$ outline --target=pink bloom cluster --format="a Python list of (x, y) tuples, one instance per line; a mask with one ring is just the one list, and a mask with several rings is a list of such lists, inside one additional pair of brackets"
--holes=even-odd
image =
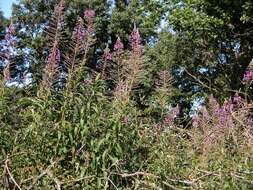
[(87, 22), (87, 29), (85, 30), (83, 23), (83, 19), (81, 18), (79, 18), (78, 22), (74, 29), (72, 34), (72, 38), (80, 42), (82, 41), (88, 36), (92, 35), (94, 31), (94, 27), (95, 11), (90, 9), (84, 11), (84, 17)]
[(171, 125), (173, 124), (175, 119), (178, 115), (180, 112), (179, 108), (177, 105), (176, 107), (172, 108), (169, 114), (166, 115), (163, 122), (164, 122), (165, 125)]
[(88, 23), (93, 23), (95, 18), (95, 11), (91, 9), (87, 9), (86, 11), (85, 9), (84, 16), (86, 19)]
[(233, 98), (233, 102), (231, 99), (225, 102), (224, 103), (221, 107), (216, 100), (211, 96), (209, 99), (210, 111), (209, 113), (204, 106), (198, 114), (194, 115), (192, 119), (192, 123), (194, 127), (201, 127), (201, 125), (204, 124), (200, 122), (205, 122), (206, 125), (208, 122), (212, 122), (215, 126), (215, 127), (222, 128), (226, 126), (232, 127), (234, 125), (233, 123), (232, 112), (234, 111), (235, 105), (236, 105), (241, 101), (241, 97), (237, 96)]
[[(195, 127), (200, 127), (206, 124), (210, 124), (215, 128), (217, 128), (217, 132), (218, 131), (225, 128), (223, 127), (231, 127), (235, 126), (235, 122), (233, 116), (233, 112), (238, 111), (238, 109), (243, 107), (244, 103), (244, 101), (242, 97), (238, 95), (236, 95), (232, 98), (231, 98), (223, 103), (224, 104), (220, 106), (216, 100), (211, 96), (209, 99), (209, 111), (206, 110), (206, 107), (204, 107), (200, 110), (198, 114), (194, 115), (192, 118), (192, 125)], [(253, 124), (252, 119), (253, 118), (249, 118), (248, 121), (247, 125)]]
[(46, 68), (49, 73), (54, 73), (54, 72), (58, 65), (61, 59), (60, 51), (57, 46), (58, 45), (54, 45), (54, 47), (52, 48), (47, 60), (47, 68)]
[(241, 96), (235, 95), (233, 98), (233, 103), (238, 105), (242, 103), (243, 101), (243, 100)]
[(253, 69), (249, 69), (251, 70), (247, 70), (244, 75), (243, 80), (245, 82), (252, 82), (253, 80)]
[(86, 19), (87, 23), (87, 33), (92, 34), (94, 31), (94, 23), (95, 15), (95, 11), (91, 9), (89, 9), (85, 11), (84, 14), (84, 18)]
[(119, 37), (118, 36), (116, 43), (114, 45), (114, 51), (118, 52), (124, 49), (124, 45), (121, 41)]
[(72, 35), (75, 40), (79, 41), (83, 41), (86, 35), (85, 30), (82, 23), (81, 18), (78, 23), (74, 29), (74, 30)]
[[(253, 144), (253, 119), (250, 113), (250, 109), (247, 102), (243, 98), (236, 94), (234, 97), (226, 101), (221, 105), (216, 101), (216, 99), (211, 96), (209, 99), (208, 107), (203, 107), (197, 114), (192, 117), (192, 124), (194, 128), (200, 132), (194, 139), (200, 140), (199, 142), (205, 146), (204, 149), (216, 144), (227, 139), (236, 133), (240, 132), (240, 137), (245, 137), (250, 144)], [(243, 125), (243, 128), (236, 128)]]
[[(109, 47), (108, 49), (108, 45), (104, 51), (104, 53), (102, 57), (103, 61), (107, 62), (112, 61), (113, 57), (113, 54), (111, 53)], [(116, 53), (122, 51), (124, 48), (124, 46), (119, 37), (118, 38), (115, 44), (114, 45), (114, 50)]]
[(253, 117), (250, 117), (247, 122), (248, 122), (248, 125), (253, 127)]
[[(142, 48), (141, 43), (141, 38), (138, 29), (135, 27), (132, 32), (129, 38), (131, 45), (133, 53), (138, 54), (141, 52)], [(113, 49), (115, 52), (117, 57), (118, 53), (121, 53), (124, 48), (124, 45), (119, 37), (118, 37), (114, 45)], [(104, 51), (102, 58), (103, 61), (105, 62), (109, 62), (113, 60), (113, 53), (111, 53), (109, 48), (107, 46)]]
[(218, 127), (222, 127), (227, 126), (231, 127), (234, 126), (233, 117), (232, 118), (232, 113), (234, 110), (234, 105), (232, 101), (230, 99), (228, 102), (227, 100), (219, 110), (216, 110), (216, 115), (219, 115), (218, 120)]
[(110, 52), (110, 48), (109, 50), (108, 45), (104, 51), (104, 53), (102, 57), (102, 58), (104, 62), (108, 62), (112, 61), (112, 54)]
[(7, 29), (5, 36), (5, 38), (6, 42), (10, 45), (14, 45), (13, 42), (13, 37), (15, 33), (15, 28), (12, 22)]
[(131, 46), (134, 52), (137, 53), (141, 53), (142, 49), (141, 41), (142, 41), (139, 31), (139, 29), (134, 26), (134, 28), (129, 38), (129, 40), (131, 44)]
[(55, 6), (55, 10), (54, 10), (56, 14), (61, 15), (63, 13), (65, 6), (65, 1), (63, 0), (61, 0), (57, 6)]

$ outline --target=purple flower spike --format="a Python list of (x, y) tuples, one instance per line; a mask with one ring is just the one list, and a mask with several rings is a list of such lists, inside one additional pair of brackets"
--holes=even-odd
[(87, 29), (86, 31), (88, 36), (92, 34), (94, 31), (94, 23), (95, 15), (95, 11), (91, 9), (89, 9), (85, 11), (84, 14), (84, 18), (86, 19), (87, 23)]
[(164, 124), (167, 125), (172, 125), (174, 121), (174, 117), (173, 119), (172, 115), (168, 114), (170, 115), (167, 115), (164, 119)]
[(233, 103), (237, 104), (241, 104), (243, 100), (241, 96), (237, 95), (236, 94), (233, 98)]
[(133, 30), (129, 38), (129, 40), (131, 44), (131, 46), (134, 52), (141, 52), (142, 48), (141, 43), (142, 40), (140, 35), (139, 30), (136, 26), (137, 25), (135, 25)]
[(105, 48), (104, 53), (102, 57), (103, 59), (103, 61), (108, 62), (112, 61), (112, 53), (111, 55), (110, 50), (107, 46), (106, 49)]
[(83, 41), (85, 37), (86, 33), (85, 35), (85, 30), (83, 26), (82, 21), (80, 18), (79, 21), (75, 28), (74, 29), (72, 36), (73, 38), (74, 39), (78, 41)]
[(65, 1), (63, 0), (61, 0), (57, 6), (55, 8), (55, 13), (58, 13), (59, 15), (62, 14), (63, 10), (64, 12), (65, 5)]
[(119, 37), (118, 38), (114, 46), (114, 51), (117, 51), (118, 52), (124, 49), (124, 46)]
[(192, 118), (192, 126), (194, 127), (198, 127), (199, 125), (199, 118), (198, 114), (195, 114)]
[(95, 15), (95, 11), (91, 9), (89, 9), (84, 12), (84, 16), (88, 23), (93, 23), (94, 21)]
[(57, 66), (59, 63), (61, 59), (60, 51), (57, 47), (57, 45), (55, 45), (52, 49), (48, 57), (47, 62), (47, 66), (46, 68), (49, 73), (54, 73), (56, 68), (57, 68)]
[(15, 28), (12, 22), (7, 29), (5, 36), (5, 39), (7, 42), (11, 42), (13, 37), (15, 33)]
[(243, 83), (244, 82), (248, 83), (247, 82), (251, 83), (253, 80), (253, 69), (249, 69), (251, 70), (247, 70), (244, 75), (243, 79)]
[(172, 108), (169, 114), (165, 116), (164, 120), (164, 124), (167, 125), (173, 125), (175, 119), (178, 115), (180, 112), (178, 105), (177, 107)]
[(2, 52), (3, 52), (4, 58), (3, 63), (4, 61), (4, 66), (5, 66), (3, 71), (4, 79), (5, 81), (9, 81), (11, 79), (10, 70), (10, 65), (12, 65), (14, 63), (10, 60), (13, 58), (14, 58), (17, 52), (15, 46), (16, 40), (14, 34), (15, 36), (15, 27), (11, 19), (11, 22), (7, 29), (6, 30), (5, 39), (4, 37), (3, 44), (4, 44)]

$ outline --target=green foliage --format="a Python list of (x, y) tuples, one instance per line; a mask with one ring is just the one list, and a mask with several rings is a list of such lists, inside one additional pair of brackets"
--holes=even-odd
[[(54, 7), (57, 1), (22, 0), (14, 7), (13, 20), (18, 22), (17, 27), (20, 48), (31, 48), (30, 60), (33, 67), (33, 80), (37, 82), (24, 87), (9, 87), (5, 77), (0, 79), (0, 188), (11, 189), (165, 189), (253, 189), (253, 174), (252, 123), (251, 119), (252, 102), (246, 98), (236, 105), (231, 99), (229, 106), (225, 103), (221, 107), (217, 101), (195, 115), (200, 119), (197, 128), (194, 124), (195, 120), (189, 120), (189, 113), (192, 108), (192, 103), (198, 98), (206, 98), (210, 93), (222, 100), (239, 90), (241, 84), (240, 80), (249, 63), (249, 59), (252, 55), (252, 37), (248, 33), (252, 23), (252, 1), (211, 1), (207, 0), (165, 1), (130, 1), (117, 0), (113, 9), (111, 2), (98, 0), (93, 1), (66, 1), (65, 19), (63, 32), (58, 29), (59, 19), (54, 19), (48, 23), (53, 14)], [(73, 40), (71, 36), (78, 17), (82, 26), (88, 23), (82, 15), (85, 8), (92, 8), (96, 11), (95, 27), (83, 41)], [(54, 50), (59, 49), (62, 56), (51, 77), (45, 77), (48, 72), (45, 61), (50, 47)], [(112, 51), (116, 37), (120, 37), (125, 45), (123, 49)], [(167, 15), (170, 9), (168, 23), (161, 31), (157, 30), (163, 16)], [(144, 35), (144, 40), (140, 38), (138, 29), (134, 28), (132, 41), (128, 43), (133, 24), (140, 27), (140, 33)], [(105, 46), (110, 59), (106, 60), (101, 51)], [(221, 53), (228, 59), (224, 64), (220, 59)], [(241, 46), (237, 52), (233, 51), (238, 42)], [(65, 74), (64, 82), (60, 81), (60, 74)], [(47, 30), (42, 30), (46, 24), (50, 25)], [(42, 72), (44, 77), (36, 78)], [(176, 111), (171, 108), (180, 105)], [(141, 45), (145, 40), (148, 45)], [(249, 85), (246, 90), (251, 90)]]
[(176, 76), (183, 91), (188, 93), (188, 97), (199, 92), (201, 97), (205, 94), (213, 94), (221, 100), (234, 94), (235, 90), (242, 90), (242, 82), (243, 76), (248, 67), (253, 56), (252, 52), (252, 36), (249, 32), (252, 28), (252, 20), (247, 18), (252, 16), (252, 2), (247, 0), (241, 1), (234, 0), (228, 1), (212, 1), (206, 0), (202, 1), (196, 0), (187, 0), (177, 4), (169, 16), (169, 23), (175, 31), (177, 38), (176, 48), (177, 50), (176, 60), (177, 68), (182, 70), (181, 74)]

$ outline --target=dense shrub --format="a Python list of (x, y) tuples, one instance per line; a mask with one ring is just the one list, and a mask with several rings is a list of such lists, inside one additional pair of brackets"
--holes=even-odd
[[(253, 128), (251, 112), (252, 104), (241, 97), (236, 96), (220, 105), (213, 97), (209, 97), (209, 104), (203, 106), (190, 122), (182, 121), (181, 108), (170, 104), (173, 79), (168, 68), (156, 72), (154, 82), (155, 90), (140, 104), (143, 92), (141, 89), (147, 82), (149, 67), (145, 51), (138, 28), (135, 26), (129, 38), (130, 43), (128, 50), (123, 44), (119, 37), (112, 51), (107, 46), (96, 70), (89, 68), (89, 53), (92, 49), (95, 42), (94, 19), (96, 13), (92, 10), (85, 10), (83, 18), (79, 18), (72, 36), (64, 41), (64, 0), (55, 7), (53, 18), (47, 29), (49, 55), (40, 82), (20, 88), (16, 87), (8, 87), (7, 83), (11, 80), (10, 70), (11, 58), (7, 56), (4, 76), (1, 80), (0, 93), (0, 137), (1, 187), (7, 189), (182, 189), (186, 188), (195, 189), (253, 189), (253, 160), (252, 156)], [(10, 32), (5, 40), (11, 40), (14, 33)]]

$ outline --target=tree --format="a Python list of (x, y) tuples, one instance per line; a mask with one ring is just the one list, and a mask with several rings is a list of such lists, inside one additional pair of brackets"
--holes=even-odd
[(242, 90), (242, 82), (243, 76), (248, 67), (253, 55), (253, 38), (252, 31), (253, 22), (252, 18), (253, 14), (253, 3), (249, 0), (243, 0), (239, 1), (235, 0), (214, 1), (208, 0), (187, 0), (175, 3), (175, 7), (171, 12), (169, 19), (170, 23), (177, 35), (177, 41), (176, 45), (177, 51), (175, 69), (175, 75), (178, 79), (177, 84), (181, 90), (187, 94), (188, 98), (195, 94), (202, 97), (206, 94), (213, 94), (221, 99), (235, 94), (235, 90)]

